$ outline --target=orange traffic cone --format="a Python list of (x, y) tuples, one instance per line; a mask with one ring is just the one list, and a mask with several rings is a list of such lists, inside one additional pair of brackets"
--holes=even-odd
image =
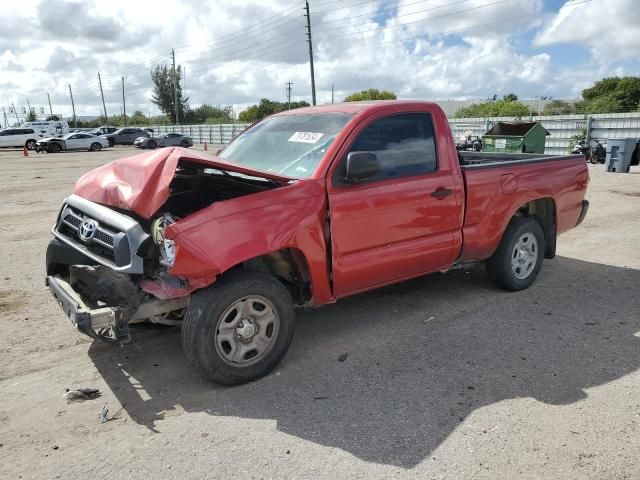
[(27, 157), (29, 156), (27, 147), (26, 144), (23, 148), (23, 156)]
[(207, 145), (206, 141), (205, 143), (204, 141), (204, 151), (207, 151), (208, 150)]

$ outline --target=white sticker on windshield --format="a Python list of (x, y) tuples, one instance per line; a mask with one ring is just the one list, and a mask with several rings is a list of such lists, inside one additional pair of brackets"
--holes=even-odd
[(290, 142), (294, 142), (311, 143), (311, 144), (315, 143), (324, 135), (323, 133), (309, 132), (296, 132), (287, 140)]

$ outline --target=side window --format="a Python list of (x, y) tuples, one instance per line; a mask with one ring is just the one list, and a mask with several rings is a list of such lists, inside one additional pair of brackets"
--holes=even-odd
[[(408, 113), (386, 117), (378, 120), (365, 128), (347, 152), (370, 152), (375, 154), (380, 165), (380, 172), (366, 181), (368, 183), (390, 179), (413, 176), (429, 173), (437, 170), (437, 157), (432, 119), (430, 114), (424, 113)], [(334, 183), (341, 184), (346, 172), (346, 156), (342, 160), (334, 178)]]
[(33, 129), (26, 129), (22, 132), (25, 134), (33, 134), (35, 133)]

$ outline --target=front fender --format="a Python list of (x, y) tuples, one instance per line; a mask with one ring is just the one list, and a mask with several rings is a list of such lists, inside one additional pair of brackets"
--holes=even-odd
[(248, 260), (279, 250), (290, 248), (296, 249), (303, 254), (308, 264), (312, 287), (313, 303), (325, 303), (331, 299), (326, 245), (323, 230), (326, 207), (326, 196), (321, 182), (317, 180), (303, 180), (287, 186), (214, 204), (170, 226), (166, 232), (167, 238), (175, 240), (177, 251), (171, 273), (203, 286), (213, 283), (218, 275)]

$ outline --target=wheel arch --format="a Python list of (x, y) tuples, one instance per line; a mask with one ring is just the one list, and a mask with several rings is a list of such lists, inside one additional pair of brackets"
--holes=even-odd
[[(551, 259), (555, 257), (556, 251), (557, 226), (556, 215), (556, 208), (555, 201), (549, 196), (530, 200), (518, 207), (509, 218), (509, 222), (515, 217), (533, 217), (540, 225), (544, 233), (545, 245), (545, 251), (544, 258)], [(506, 225), (503, 231), (503, 236), (506, 229)]]
[(245, 260), (231, 268), (227, 271), (247, 270), (248, 271), (257, 271), (269, 274), (281, 282), (289, 291), (293, 299), (296, 304), (307, 304), (312, 300), (311, 275), (309, 264), (303, 252), (297, 248), (287, 247), (267, 253)]

